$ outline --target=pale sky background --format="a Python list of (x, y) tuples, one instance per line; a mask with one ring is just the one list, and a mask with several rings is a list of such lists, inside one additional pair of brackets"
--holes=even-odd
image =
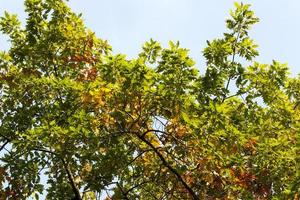
[[(120, 53), (127, 54), (129, 58), (136, 57), (140, 50), (143, 43), (151, 38), (159, 41), (166, 47), (169, 40), (179, 40), (182, 46), (189, 49), (192, 57), (197, 61), (197, 66), (203, 74), (205, 65), (201, 52), (206, 44), (206, 40), (210, 40), (223, 35), (222, 34), (225, 30), (225, 25), (224, 21), (229, 14), (229, 10), (233, 7), (233, 0), (70, 0), (68, 4), (72, 7), (74, 11), (83, 13), (83, 17), (87, 26), (103, 39), (107, 39), (113, 47), (115, 53)], [(245, 0), (242, 2), (252, 4), (252, 8), (260, 19), (260, 23), (254, 26), (251, 32), (251, 36), (259, 45), (260, 56), (256, 59), (260, 62), (269, 63), (274, 59), (284, 63), (288, 63), (294, 76), (300, 72), (300, 0)], [(18, 14), (20, 18), (24, 20), (26, 16), (23, 11), (23, 0), (0, 0), (0, 15), (3, 15), (4, 10)], [(8, 48), (7, 38), (0, 34), (0, 50)]]

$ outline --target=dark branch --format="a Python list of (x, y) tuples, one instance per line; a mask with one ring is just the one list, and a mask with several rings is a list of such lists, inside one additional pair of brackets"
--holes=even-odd
[(74, 194), (75, 196), (74, 200), (82, 200), (79, 189), (77, 187), (75, 183), (74, 178), (68, 164), (63, 160), (65, 159), (61, 159), (62, 162), (65, 170), (66, 170), (67, 175), (71, 186)]
[(5, 143), (4, 141), (4, 143), (0, 148), (0, 150), (1, 152), (10, 141), (8, 140), (7, 139)]
[(144, 137), (137, 134), (137, 137), (142, 141), (148, 145), (150, 147), (151, 147), (156, 154), (160, 159), (165, 167), (166, 167), (175, 175), (178, 180), (184, 187), (192, 197), (193, 200), (199, 200), (199, 198), (189, 185), (186, 183), (177, 170), (170, 165), (164, 157), (158, 150), (157, 148), (153, 146), (153, 144), (144, 138)]

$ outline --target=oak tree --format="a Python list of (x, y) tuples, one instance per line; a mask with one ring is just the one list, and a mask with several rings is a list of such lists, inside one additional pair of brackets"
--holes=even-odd
[(298, 199), (300, 191), (300, 151), (300, 77), (290, 77), (287, 65), (274, 61), (270, 64), (262, 64), (254, 61), (258, 54), (257, 46), (249, 35), (249, 30), (258, 20), (248, 4), (236, 3), (226, 22), (228, 31), (220, 38), (208, 42), (202, 54), (206, 60), (206, 68), (197, 68), (187, 49), (180, 46), (179, 42), (170, 42), (166, 49), (152, 39), (144, 44), (140, 54), (134, 59), (128, 59), (124, 54), (114, 54), (107, 41), (97, 38), (93, 32), (85, 27), (81, 15), (72, 12), (64, 0), (25, 0), (25, 10), (28, 16), (24, 27), (15, 15), (5, 13), (0, 22), (0, 30), (10, 38), (11, 49), (0, 52), (0, 199), (25, 199), (31, 197), (38, 199), (43, 195), (50, 199), (154, 199)]

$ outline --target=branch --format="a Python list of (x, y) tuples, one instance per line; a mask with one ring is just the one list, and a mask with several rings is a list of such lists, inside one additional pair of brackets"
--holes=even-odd
[[(68, 178), (69, 181), (75, 196), (75, 199), (73, 200), (82, 200), (79, 189), (77, 187), (75, 183), (74, 178), (68, 164), (67, 164), (63, 158), (60, 158), (60, 159), (62, 162), (63, 166), (66, 171)], [(39, 151), (47, 153), (60, 157), (59, 154), (56, 153), (50, 150), (44, 149), (34, 148), (33, 150)]]
[(148, 149), (146, 150), (145, 150), (140, 153), (127, 164), (126, 167), (130, 165), (134, 162), (145, 153), (151, 151), (152, 151), (152, 149)]
[(241, 94), (237, 93), (235, 94), (234, 94), (224, 98), (223, 102), (228, 99), (233, 97), (238, 96)]
[(32, 150), (39, 151), (51, 154), (57, 156), (58, 156), (60, 155), (50, 150), (37, 148), (33, 148), (34, 149)]
[(148, 133), (152, 132), (157, 133), (168, 134), (164, 131), (163, 131), (155, 129), (150, 129), (146, 131), (140, 136), (143, 137)]
[[(235, 60), (236, 50), (236, 45), (240, 37), (240, 31), (241, 27), (240, 25), (237, 33), (237, 38), (234, 43), (233, 46), (233, 53), (231, 62), (230, 66), (231, 65), (233, 64)], [(226, 85), (226, 88), (224, 89), (228, 90), (231, 79), (230, 75), (229, 77)], [(222, 100), (222, 104), (224, 102), (226, 98), (226, 94), (225, 93)]]
[(293, 110), (297, 110), (295, 109), (299, 106), (300, 102), (299, 100), (298, 104), (297, 102), (293, 108)]
[(118, 181), (116, 184), (117, 186), (120, 190), (125, 200), (129, 200), (128, 196), (127, 198), (128, 193), (124, 191), (120, 184), (119, 183)]
[(7, 141), (0, 147), (0, 150), (1, 152), (10, 141), (9, 140), (5, 140)]
[(199, 200), (199, 198), (189, 185), (187, 184), (181, 176), (178, 171), (169, 164), (161, 153), (154, 147), (152, 143), (145, 139), (144, 137), (137, 134), (137, 137), (142, 141), (148, 145), (150, 147), (151, 147), (156, 154), (160, 159), (165, 167), (166, 167), (176, 176), (178, 180), (185, 188), (192, 197), (193, 200)]
[(61, 159), (62, 162), (65, 170), (66, 170), (67, 175), (71, 186), (73, 190), (75, 196), (74, 200), (82, 200), (79, 189), (77, 187), (75, 183), (74, 178), (68, 164), (63, 160), (65, 159)]

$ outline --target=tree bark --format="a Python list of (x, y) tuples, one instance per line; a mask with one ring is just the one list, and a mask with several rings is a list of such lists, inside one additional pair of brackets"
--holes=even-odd
[(154, 147), (152, 143), (145, 139), (146, 138), (137, 134), (138, 138), (144, 142), (150, 147), (152, 148), (152, 149), (160, 159), (165, 167), (166, 167), (175, 175), (179, 182), (181, 182), (181, 183), (191, 196), (193, 200), (199, 200), (199, 198), (198, 196), (192, 189), (183, 179), (179, 173), (178, 173), (176, 169), (175, 169), (169, 164), (161, 153)]
[(82, 200), (80, 192), (78, 188), (75, 183), (74, 178), (72, 174), (68, 164), (63, 160), (65, 159), (61, 159), (64, 167), (66, 171), (70, 185), (71, 185), (73, 192), (75, 196), (72, 200)]

